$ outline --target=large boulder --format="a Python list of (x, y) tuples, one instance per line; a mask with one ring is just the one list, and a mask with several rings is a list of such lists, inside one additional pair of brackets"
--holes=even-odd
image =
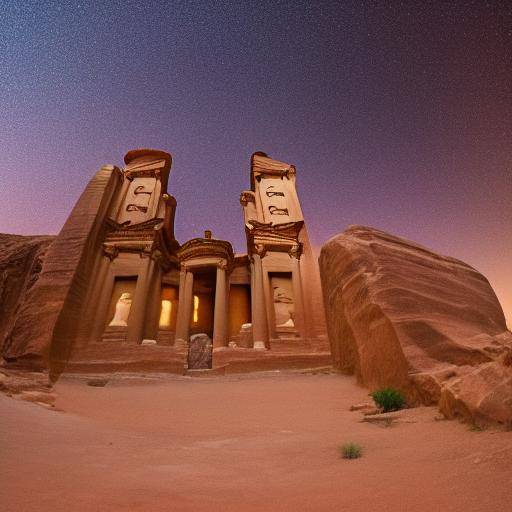
[(439, 403), (441, 410), (449, 417), (462, 416), (474, 421), (491, 421), (512, 424), (512, 335), (507, 329), (504, 314), (497, 298), (486, 278), (470, 266), (456, 259), (439, 255), (414, 243), (368, 227), (352, 226), (343, 233), (332, 238), (323, 247), (319, 258), (328, 330), (335, 365), (341, 370), (356, 375), (360, 383), (372, 389), (390, 386), (403, 390), (411, 402), (431, 404)]

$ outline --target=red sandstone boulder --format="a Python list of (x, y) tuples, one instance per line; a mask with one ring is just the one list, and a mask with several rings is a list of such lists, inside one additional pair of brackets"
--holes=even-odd
[(512, 423), (512, 368), (511, 364), (512, 334), (507, 330), (503, 310), (486, 278), (468, 265), (453, 258), (441, 256), (411, 242), (368, 227), (354, 226), (330, 240), (321, 249), (320, 266), (329, 336), (335, 364), (339, 369), (356, 374), (359, 382), (373, 390), (388, 385), (404, 390), (411, 402), (438, 403), (447, 417), (462, 416), (476, 420)]

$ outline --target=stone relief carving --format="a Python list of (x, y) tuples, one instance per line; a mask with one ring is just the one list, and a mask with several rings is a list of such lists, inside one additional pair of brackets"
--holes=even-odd
[[(148, 214), (154, 214), (155, 205), (153, 196), (157, 185), (157, 179), (154, 177), (144, 177), (134, 176), (126, 194), (117, 222), (122, 224), (128, 221), (132, 224), (138, 224), (148, 220)], [(158, 198), (155, 200), (158, 202)]]
[(127, 326), (127, 322), (131, 307), (132, 301), (132, 297), (130, 293), (122, 293), (116, 304), (114, 317), (109, 324), (109, 326)]
[(147, 212), (148, 208), (147, 206), (139, 205), (131, 203), (132, 204), (128, 204), (126, 208), (126, 211), (139, 211), (145, 213)]
[(276, 324), (277, 327), (294, 327), (294, 322), (293, 318), (294, 314), (294, 303), (293, 299), (285, 289), (277, 285), (274, 289), (274, 301)]
[(283, 197), (285, 196), (284, 192), (270, 190), (275, 188), (275, 186), (271, 185), (269, 186), (268, 186), (265, 193), (266, 193), (267, 197), (272, 197), (276, 196)]
[(271, 205), (268, 208), (269, 211), (271, 215), (277, 215), (288, 216), (289, 214), (288, 208), (278, 208), (277, 206)]
[(139, 185), (141, 186), (137, 186), (134, 191), (134, 195), (141, 195), (139, 194), (151, 195), (152, 193), (152, 191), (146, 191), (144, 185)]

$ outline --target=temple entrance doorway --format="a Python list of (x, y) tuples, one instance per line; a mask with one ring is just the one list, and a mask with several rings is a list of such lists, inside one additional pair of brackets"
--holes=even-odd
[(229, 340), (233, 341), (241, 346), (249, 347), (249, 340), (245, 340), (242, 334), (242, 326), (251, 323), (251, 290), (249, 285), (241, 284), (233, 284), (230, 286), (229, 297), (229, 304), (228, 308), (229, 314)]
[(190, 335), (205, 333), (212, 339), (213, 338), (214, 318), (215, 293), (216, 287), (216, 267), (194, 271), (193, 301), (192, 308), (192, 313), (190, 322)]

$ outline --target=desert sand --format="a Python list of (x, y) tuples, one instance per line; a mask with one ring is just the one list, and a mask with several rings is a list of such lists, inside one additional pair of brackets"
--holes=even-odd
[[(0, 497), (3, 512), (57, 511), (344, 511), (510, 511), (512, 496), (512, 432), (472, 431), (458, 421), (436, 421), (437, 409), (428, 406), (402, 411), (401, 422), (385, 427), (361, 422), (362, 413), (348, 411), (351, 405), (368, 400), (367, 390), (357, 386), (353, 377), (332, 374), (275, 373), (203, 378), (169, 377), (111, 379), (105, 387), (89, 387), (85, 378), (62, 378), (56, 386), (58, 412), (0, 395), (1, 452)], [(336, 446), (349, 440), (363, 445), (363, 458), (355, 460), (340, 459)]]

